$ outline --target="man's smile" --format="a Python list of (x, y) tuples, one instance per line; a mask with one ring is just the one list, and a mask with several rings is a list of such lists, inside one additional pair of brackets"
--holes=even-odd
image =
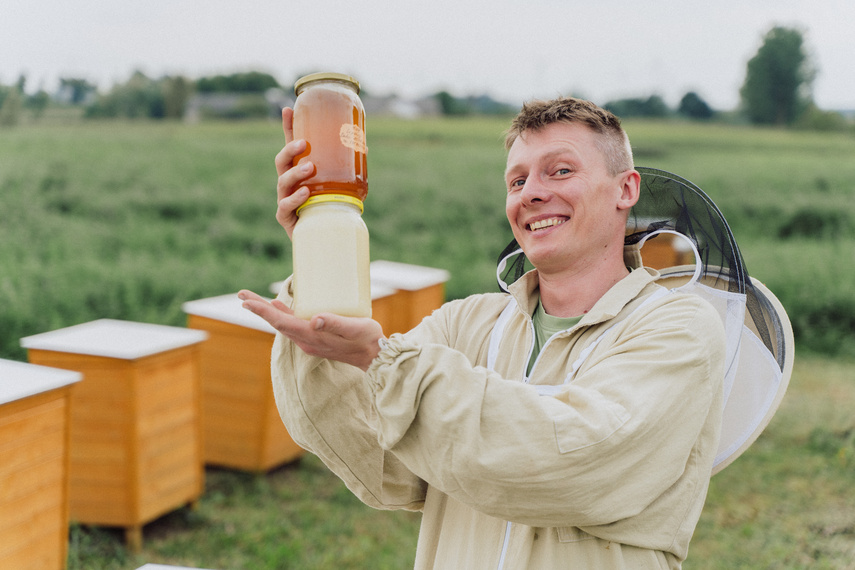
[(531, 231), (535, 231), (543, 229), (560, 225), (569, 220), (569, 218), (563, 217), (552, 217), (546, 219), (540, 220), (527, 224), (527, 229)]

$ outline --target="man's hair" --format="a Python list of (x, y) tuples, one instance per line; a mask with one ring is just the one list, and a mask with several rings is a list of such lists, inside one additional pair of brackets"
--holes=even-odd
[(622, 127), (619, 118), (610, 112), (586, 100), (567, 97), (546, 101), (536, 100), (524, 104), (521, 110), (512, 123), (506, 134), (505, 146), (508, 151), (516, 139), (528, 131), (536, 131), (554, 123), (582, 123), (599, 135), (597, 139), (597, 146), (604, 156), (609, 174), (615, 175), (633, 168), (633, 159), (628, 137)]

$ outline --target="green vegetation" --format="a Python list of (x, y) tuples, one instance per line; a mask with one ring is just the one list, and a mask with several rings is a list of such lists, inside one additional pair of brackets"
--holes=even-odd
[(742, 102), (749, 119), (755, 124), (778, 125), (791, 125), (803, 114), (811, 100), (810, 93), (811, 84), (816, 74), (816, 70), (806, 53), (803, 36), (801, 30), (775, 26), (764, 36), (762, 45), (752, 59), (748, 62), (745, 80), (740, 92)]
[[(183, 326), (182, 302), (249, 288), (261, 292), (290, 273), (290, 244), (275, 220), (275, 154), (284, 142), (276, 122), (199, 123), (45, 120), (0, 132), (0, 357), (25, 360), (20, 337), (104, 317)], [(716, 477), (686, 568), (845, 568), (855, 556), (855, 507), (851, 491), (855, 461), (852, 418), (855, 299), (850, 284), (855, 281), (855, 137), (844, 132), (817, 133), (708, 124), (626, 120), (638, 164), (672, 171), (698, 184), (714, 199), (730, 222), (752, 275), (766, 283), (787, 308), (796, 330), (799, 353), (790, 393), (768, 431), (746, 455)], [(207, 491), (197, 511), (181, 510), (147, 526), (144, 555), (130, 556), (114, 531), (73, 527), (69, 568), (135, 568), (147, 561), (215, 568), (403, 568), (411, 566), (419, 516), (411, 513), (379, 513), (362, 506), (310, 456), (298, 465), (258, 476), (209, 469)], [(453, 275), (446, 288), (450, 299), (495, 288), (495, 258), (511, 237), (503, 210), (503, 118), (472, 117), (454, 120), (376, 119), (368, 123), (370, 190), (364, 217), (371, 233), (372, 257), (445, 268)]]
[[(247, 287), (263, 292), (290, 272), (290, 243), (273, 218), (275, 209), (273, 157), (284, 141), (278, 124), (271, 122), (185, 124), (113, 121), (34, 125), (0, 132), (0, 203), (5, 218), (0, 233), (0, 356), (23, 358), (19, 337), (103, 316), (182, 325), (181, 302)], [(729, 220), (751, 273), (771, 287), (791, 314), (800, 346), (829, 354), (855, 355), (855, 299), (848, 284), (855, 282), (855, 186), (855, 137), (844, 133), (817, 133), (708, 124), (638, 121), (625, 123), (635, 146), (636, 164), (669, 170), (695, 182), (711, 196)], [(495, 258), (511, 237), (503, 210), (503, 119), (477, 117), (454, 120), (375, 119), (369, 126), (370, 191), (364, 216), (372, 237), (372, 257), (446, 268), (453, 274), (447, 288), (450, 299), (495, 288)]]
[(208, 468), (206, 475), (206, 491), (197, 509), (183, 508), (145, 526), (143, 552), (134, 556), (124, 548), (121, 531), (107, 528), (72, 526), (69, 545), (68, 570), (131, 570), (150, 563), (228, 570), (328, 569), (333, 568), (388, 570), (413, 568), (420, 513), (401, 511), (380, 512), (366, 507), (312, 454), (297, 463), (279, 468), (266, 474), (254, 474)]

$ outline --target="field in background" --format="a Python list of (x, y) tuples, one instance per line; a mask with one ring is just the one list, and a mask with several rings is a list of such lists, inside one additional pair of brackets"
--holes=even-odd
[[(0, 131), (0, 323), (0, 357), (23, 358), (19, 337), (104, 316), (170, 324), (183, 324), (180, 304), (186, 300), (250, 288), (266, 293), (269, 284), (290, 274), (290, 243), (275, 221), (275, 172), (271, 160), (283, 143), (280, 126), (272, 122), (179, 124), (116, 122), (47, 124)], [(855, 136), (843, 133), (812, 133), (727, 126), (627, 121), (638, 164), (668, 170), (695, 182), (713, 198), (730, 222), (752, 275), (764, 281), (789, 309), (800, 345), (829, 354), (855, 356), (855, 299), (850, 286), (855, 279)], [(449, 269), (448, 298), (495, 289), (495, 258), (511, 237), (504, 214), (502, 133), (507, 121), (496, 119), (408, 121), (379, 118), (368, 125), (370, 190), (364, 216), (371, 235), (371, 257)]]
[[(275, 221), (275, 171), (271, 160), (284, 142), (279, 125), (267, 122), (179, 124), (139, 122), (66, 122), (0, 131), (0, 357), (24, 360), (18, 338), (102, 317), (184, 325), (183, 301), (250, 288), (262, 293), (290, 272), (290, 243)], [(716, 478), (686, 568), (846, 568), (855, 557), (855, 506), (851, 490), (855, 466), (855, 421), (849, 409), (855, 398), (855, 293), (855, 138), (844, 133), (824, 134), (728, 126), (626, 121), (639, 165), (667, 169), (696, 183), (712, 197), (731, 224), (751, 274), (765, 282), (785, 305), (796, 328), (800, 352), (790, 394), (769, 430), (744, 457)], [(376, 512), (361, 506), (311, 457), (296, 467), (281, 469), (264, 477), (209, 470), (208, 489), (198, 513), (181, 511), (147, 527), (145, 557), (131, 558), (112, 532), (74, 528), (69, 568), (131, 568), (154, 561), (214, 568), (328, 568), (335, 559), (348, 568), (397, 568), (411, 566), (418, 515)], [(495, 258), (511, 237), (504, 215), (502, 119), (407, 121), (376, 118), (368, 124), (370, 192), (364, 217), (371, 233), (372, 257), (449, 269), (448, 298), (495, 289)]]

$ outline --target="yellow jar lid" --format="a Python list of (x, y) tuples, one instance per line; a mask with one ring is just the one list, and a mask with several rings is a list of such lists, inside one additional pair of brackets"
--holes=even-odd
[(337, 202), (340, 203), (346, 203), (357, 206), (361, 214), (364, 210), (364, 205), (362, 201), (355, 197), (341, 194), (318, 194), (320, 195), (311, 196), (301, 205), (297, 209), (295, 214), (299, 216), (300, 211), (304, 208), (308, 206), (323, 203)]
[(320, 72), (307, 75), (300, 78), (295, 82), (294, 90), (296, 95), (299, 95), (303, 88), (309, 83), (319, 81), (337, 81), (352, 84), (355, 88), (358, 95), (360, 91), (360, 85), (358, 81), (351, 76), (344, 74), (329, 72)]

